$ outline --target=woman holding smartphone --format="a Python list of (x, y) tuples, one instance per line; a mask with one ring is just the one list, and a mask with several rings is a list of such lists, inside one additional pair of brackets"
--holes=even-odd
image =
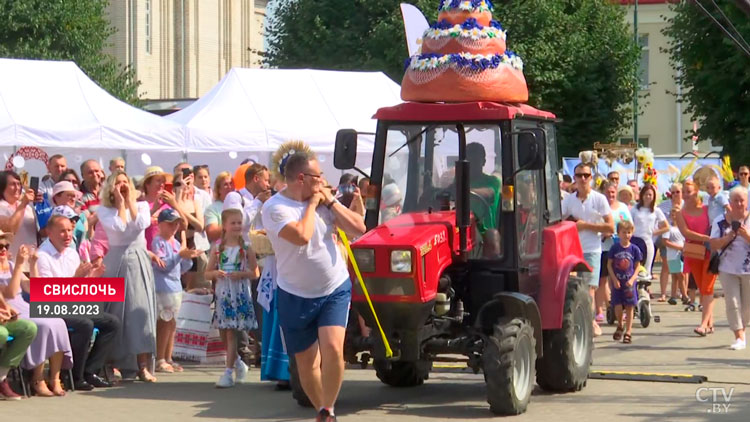
[[(36, 213), (33, 207), (36, 191), (30, 188), (26, 189), (22, 185), (20, 176), (12, 171), (1, 171), (0, 176), (0, 193), (2, 197), (0, 201), (0, 230), (14, 235), (10, 248), (11, 256), (17, 256), (21, 245), (30, 245), (37, 246), (38, 227)], [(28, 263), (23, 263), (22, 269), (25, 274), (29, 272)]]

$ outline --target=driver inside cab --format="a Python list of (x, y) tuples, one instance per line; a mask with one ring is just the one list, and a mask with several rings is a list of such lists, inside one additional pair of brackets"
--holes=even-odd
[(498, 228), (498, 210), (501, 192), (501, 180), (496, 176), (484, 174), (483, 169), (486, 162), (486, 152), (483, 145), (475, 142), (467, 144), (467, 159), (470, 164), (470, 204), (471, 210), (475, 217), (479, 234), (482, 238), (482, 257), (491, 258), (500, 255), (500, 234)]
[(468, 160), (470, 164), (470, 187), (471, 191), (470, 196), (471, 210), (475, 216), (480, 234), (484, 235), (488, 229), (496, 229), (498, 220), (497, 213), (499, 204), (501, 189), (501, 182), (497, 177), (483, 173), (483, 168), (486, 162), (486, 153), (483, 145), (479, 143), (468, 143), (466, 151)]

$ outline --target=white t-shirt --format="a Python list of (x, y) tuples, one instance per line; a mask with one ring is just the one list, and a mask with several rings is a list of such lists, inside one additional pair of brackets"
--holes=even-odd
[[(718, 271), (736, 275), (745, 275), (750, 274), (750, 244), (738, 235), (726, 248), (726, 250), (721, 257)], [(724, 230), (722, 230), (719, 223), (725, 220), (725, 216), (718, 216), (711, 225), (711, 238), (720, 238), (732, 231), (731, 223), (726, 224)], [(747, 226), (750, 225), (750, 217), (743, 223)]]
[[(685, 238), (680, 231), (678, 227), (674, 226), (670, 226), (670, 230), (662, 235), (665, 240), (673, 243), (679, 246), (684, 246)], [(679, 259), (680, 255), (680, 250), (665, 246), (667, 250), (667, 261), (675, 260)]]
[[(205, 215), (206, 209), (211, 205), (212, 201), (211, 195), (207, 192), (203, 190), (196, 188), (195, 191), (194, 199)], [(197, 250), (206, 251), (210, 250), (210, 244), (207, 237), (205, 230), (201, 232), (195, 232), (194, 236), (195, 246)]]
[(347, 267), (334, 239), (335, 230), (334, 217), (331, 211), (322, 206), (317, 208), (313, 235), (309, 243), (303, 246), (297, 246), (279, 237), (280, 231), (289, 224), (299, 222), (308, 207), (308, 202), (295, 201), (279, 193), (265, 202), (262, 209), (262, 221), (276, 256), (278, 286), (287, 292), (305, 298), (316, 298), (329, 295), (349, 279), (349, 275)]
[[(605, 196), (595, 191), (591, 191), (584, 201), (581, 201), (576, 194), (572, 194), (565, 198), (562, 203), (562, 211), (564, 218), (573, 217), (579, 220), (591, 223), (603, 223), (606, 216), (612, 216), (611, 209)], [(600, 233), (587, 230), (579, 231), (579, 236), (583, 252), (590, 253), (601, 252), (602, 248), (601, 237)]]
[(647, 207), (643, 207), (639, 208), (636, 204), (631, 210), (631, 214), (633, 219), (634, 229), (634, 236), (646, 240), (651, 240), (654, 232), (662, 222), (668, 222), (664, 214), (659, 208), (655, 208), (653, 212)]

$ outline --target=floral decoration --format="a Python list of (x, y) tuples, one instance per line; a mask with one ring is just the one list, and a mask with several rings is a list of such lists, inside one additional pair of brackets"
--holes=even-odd
[(446, 20), (433, 23), (429, 29), (425, 31), (424, 38), (438, 39), (448, 37), (459, 38), (470, 38), (474, 40), (493, 38), (497, 38), (506, 39), (506, 33), (498, 21), (492, 20), (490, 26), (486, 27), (478, 23), (475, 18), (469, 18), (462, 24), (452, 24)]
[(459, 10), (471, 12), (484, 12), (493, 10), (493, 5), (491, 0), (441, 0), (438, 11), (448, 11), (457, 9)]
[(487, 55), (466, 53), (466, 52), (442, 55), (433, 53), (417, 55), (410, 57), (406, 62), (406, 68), (412, 70), (424, 71), (436, 69), (447, 66), (452, 66), (456, 68), (468, 68), (479, 71), (490, 69), (495, 69), (503, 65), (509, 65), (518, 70), (523, 70), (523, 62), (519, 56), (510, 50), (503, 54), (493, 54)]

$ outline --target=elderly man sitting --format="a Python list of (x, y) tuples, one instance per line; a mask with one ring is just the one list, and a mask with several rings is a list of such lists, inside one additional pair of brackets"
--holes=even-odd
[[(104, 313), (96, 317), (69, 317), (64, 319), (69, 331), (74, 360), (73, 375), (75, 389), (85, 391), (91, 390), (95, 387), (109, 387), (113, 385), (97, 375), (104, 365), (120, 329), (121, 324), (118, 318), (111, 314)], [(39, 247), (37, 266), (40, 277), (100, 277), (104, 271), (103, 266), (95, 266), (89, 263), (81, 263), (78, 253), (72, 248), (74, 223), (67, 215), (75, 215), (72, 209), (64, 210), (60, 214), (54, 213), (47, 225), (48, 239)], [(94, 328), (100, 331), (91, 349), (91, 340)]]

